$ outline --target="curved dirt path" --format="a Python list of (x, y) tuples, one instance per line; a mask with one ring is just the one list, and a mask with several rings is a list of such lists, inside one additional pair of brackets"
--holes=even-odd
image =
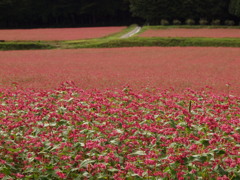
[(141, 28), (142, 27), (138, 26), (131, 31), (126, 34), (124, 34), (124, 35), (119, 38), (121, 39), (128, 38), (138, 33), (141, 29)]

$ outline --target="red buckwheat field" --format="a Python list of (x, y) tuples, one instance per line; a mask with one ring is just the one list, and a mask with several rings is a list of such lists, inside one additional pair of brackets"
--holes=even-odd
[(0, 178), (8, 180), (13, 179), (88, 179), (141, 180), (145, 179), (158, 180), (193, 180), (197, 179), (210, 180), (240, 180), (240, 70), (240, 57), (239, 48), (182, 47), (139, 47), (137, 48), (88, 49), (62, 50), (3, 51), (0, 52)]
[(240, 180), (240, 0), (0, 0), (0, 180)]
[(50, 29), (52, 28), (40, 29), (21, 29), (5, 30), (1, 30), (0, 28), (0, 39), (8, 41), (16, 41), (20, 40), (25, 41), (36, 41), (40, 40), (44, 41), (61, 40), (76, 40), (80, 39), (97, 38), (109, 35), (115, 33), (119, 32), (125, 28), (127, 27), (93, 27), (95, 28), (89, 27), (91, 28), (56, 28)]
[[(62, 82), (71, 80), (81, 88), (85, 89), (98, 88), (102, 89), (120, 87), (125, 85), (129, 85), (133, 88), (152, 87), (164, 89), (172, 87), (178, 92), (188, 88), (200, 89), (206, 86), (211, 86), (218, 92), (226, 93), (230, 90), (235, 94), (240, 93), (240, 80), (239, 82), (240, 73), (239, 69), (240, 65), (240, 54), (238, 48), (190, 47), (185, 48), (179, 47), (140, 47), (136, 48), (123, 48), (101, 49), (54, 50), (13, 51), (0, 52), (0, 61), (1, 65), (0, 74), (0, 85), (5, 86), (10, 86), (14, 82), (23, 87), (47, 89), (45, 88), (57, 88)], [(229, 88), (225, 86), (228, 83), (232, 84)]]

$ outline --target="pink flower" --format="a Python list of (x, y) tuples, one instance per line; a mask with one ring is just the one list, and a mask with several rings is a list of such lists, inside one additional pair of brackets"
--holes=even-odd
[(41, 159), (41, 157), (35, 157), (36, 160), (40, 161)]
[(62, 179), (65, 179), (66, 177), (66, 175), (62, 172), (59, 171), (55, 173)]
[(63, 160), (68, 160), (72, 157), (64, 155), (63, 156), (62, 155), (60, 159)]
[(198, 146), (195, 144), (191, 145), (191, 147), (189, 149), (192, 151), (196, 150)]
[(83, 157), (80, 155), (76, 155), (75, 159), (76, 161), (81, 159)]
[(19, 173), (17, 173), (16, 176), (18, 178), (23, 178), (25, 176)]
[(197, 172), (194, 168), (192, 171), (191, 169), (191, 173), (194, 174)]
[(0, 178), (4, 178), (5, 176), (5, 174), (0, 173)]
[(150, 165), (155, 165), (156, 163), (156, 161), (155, 160), (147, 159), (146, 161), (145, 159), (145, 164)]
[(0, 160), (1, 165), (2, 164), (6, 164), (6, 161), (1, 159)]
[(229, 180), (229, 178), (225, 175), (222, 177), (218, 177), (217, 180)]

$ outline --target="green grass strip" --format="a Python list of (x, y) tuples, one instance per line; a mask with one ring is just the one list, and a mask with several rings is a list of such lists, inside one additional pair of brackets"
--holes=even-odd
[(125, 34), (126, 34), (136, 28), (138, 26), (135, 24), (132, 25), (126, 28), (119, 32), (106, 36), (100, 38), (86, 39), (76, 40), (62, 41), (62, 45), (63, 44), (67, 45), (70, 44), (85, 43), (89, 41), (91, 42), (92, 41), (99, 41), (99, 40), (103, 41), (107, 40), (118, 39)]
[(182, 38), (176, 37), (178, 38), (152, 37), (130, 37), (132, 38), (122, 39), (111, 38), (109, 39), (100, 39), (84, 40), (71, 42), (65, 43), (67, 42), (41, 42), (43, 43), (35, 42), (0, 42), (0, 50), (22, 50), (45, 49), (58, 49), (56, 48), (65, 49), (88, 48), (103, 48), (126, 47), (149, 47), (153, 46), (168, 47), (177, 46), (184, 47), (188, 46), (207, 47), (240, 47), (240, 38)]
[(215, 25), (170, 25), (162, 26), (164, 25), (160, 25), (158, 26), (145, 26), (142, 28), (143, 30), (154, 29), (172, 29), (177, 28), (192, 29), (240, 29), (240, 26), (231, 26)]
[(84, 41), (77, 43), (73, 44), (69, 44), (69, 48), (103, 48), (122, 47), (126, 47), (155, 46), (168, 47), (175, 46), (179, 46), (184, 47), (189, 46), (210, 47), (240, 47), (240, 38), (167, 38), (155, 37), (151, 38), (139, 37), (132, 37), (130, 38), (124, 39), (102, 40), (98, 40)]
[(55, 47), (51, 45), (46, 42), (19, 42), (11, 41), (8, 41), (4, 42), (0, 42), (0, 50), (25, 50), (42, 49), (51, 49), (55, 48)]

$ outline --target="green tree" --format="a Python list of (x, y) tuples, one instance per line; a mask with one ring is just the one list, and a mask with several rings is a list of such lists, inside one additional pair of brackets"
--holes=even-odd
[(156, 24), (154, 23), (160, 22), (160, 19), (168, 19), (172, 17), (174, 9), (172, 7), (173, 2), (169, 0), (130, 0), (130, 10), (133, 16), (143, 18), (147, 23), (151, 23)]
[[(228, 8), (229, 0), (200, 0), (202, 1), (196, 0), (129, 0), (130, 4), (130, 10), (133, 16), (140, 17), (147, 21), (147, 22), (155, 24), (160, 22), (160, 19), (167, 19), (171, 20), (174, 19), (178, 19), (183, 20), (188, 18), (192, 18), (197, 20), (201, 18), (206, 18), (210, 20), (218, 18), (219, 19), (225, 19), (229, 17)], [(239, 2), (240, 0), (235, 0)]]
[(43, 27), (52, 26), (65, 26), (102, 25), (117, 24), (119, 19), (124, 22), (124, 19), (121, 20), (120, 17), (130, 18), (128, 7), (128, 0), (63, 0), (0, 0), (0, 27), (38, 27), (45, 26)]
[(240, 17), (240, 0), (231, 0), (229, 6), (229, 13), (238, 17)]

